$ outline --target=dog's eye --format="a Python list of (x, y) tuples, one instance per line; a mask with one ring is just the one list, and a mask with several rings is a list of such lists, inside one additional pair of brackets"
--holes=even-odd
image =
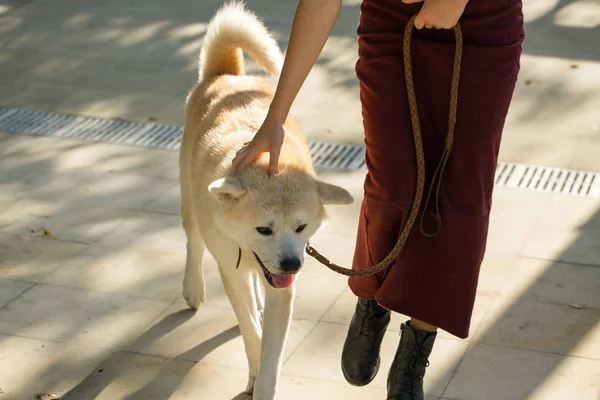
[(296, 233), (300, 233), (303, 232), (303, 231), (306, 227), (307, 225), (305, 224), (300, 226), (296, 229)]
[(273, 230), (267, 227), (257, 227), (256, 230), (259, 234), (266, 236), (269, 236), (273, 234)]

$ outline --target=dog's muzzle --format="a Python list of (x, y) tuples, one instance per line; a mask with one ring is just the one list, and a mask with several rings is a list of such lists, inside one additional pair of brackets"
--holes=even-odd
[(293, 282), (294, 277), (301, 267), (300, 259), (284, 259), (280, 264), (282, 271), (287, 273), (279, 275), (269, 272), (262, 261), (258, 255), (253, 251), (252, 252), (255, 258), (262, 270), (266, 280), (273, 288), (282, 289), (290, 287)]

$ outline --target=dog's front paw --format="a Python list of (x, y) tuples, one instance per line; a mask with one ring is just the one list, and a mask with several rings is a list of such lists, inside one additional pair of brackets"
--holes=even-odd
[(275, 400), (276, 398), (274, 393), (270, 393), (266, 392), (264, 394), (261, 390), (255, 389), (252, 396), (252, 400)]
[(245, 393), (249, 395), (252, 395), (254, 391), (254, 385), (257, 377), (250, 375)]
[(203, 279), (199, 277), (189, 276), (186, 275), (183, 284), (183, 297), (186, 301), (189, 307), (195, 310), (197, 310), (201, 304), (205, 301), (205, 290), (204, 283)]
[(274, 382), (265, 382), (259, 378), (254, 386), (253, 395), (252, 400), (275, 400), (276, 396), (276, 388)]

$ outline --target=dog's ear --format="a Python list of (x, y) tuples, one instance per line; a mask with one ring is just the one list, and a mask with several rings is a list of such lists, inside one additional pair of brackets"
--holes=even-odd
[(349, 205), (354, 203), (354, 199), (350, 193), (346, 190), (338, 186), (323, 182), (324, 181), (317, 181), (317, 190), (323, 204), (345, 205)]
[(209, 186), (209, 190), (219, 201), (223, 202), (227, 202), (231, 200), (236, 200), (240, 198), (248, 192), (238, 178), (229, 176), (225, 178), (219, 179), (213, 182)]

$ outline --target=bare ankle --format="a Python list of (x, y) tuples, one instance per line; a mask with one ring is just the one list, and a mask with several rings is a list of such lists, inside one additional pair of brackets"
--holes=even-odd
[(435, 326), (419, 320), (412, 318), (411, 318), (410, 322), (410, 326), (415, 329), (430, 332), (436, 332), (438, 328)]

